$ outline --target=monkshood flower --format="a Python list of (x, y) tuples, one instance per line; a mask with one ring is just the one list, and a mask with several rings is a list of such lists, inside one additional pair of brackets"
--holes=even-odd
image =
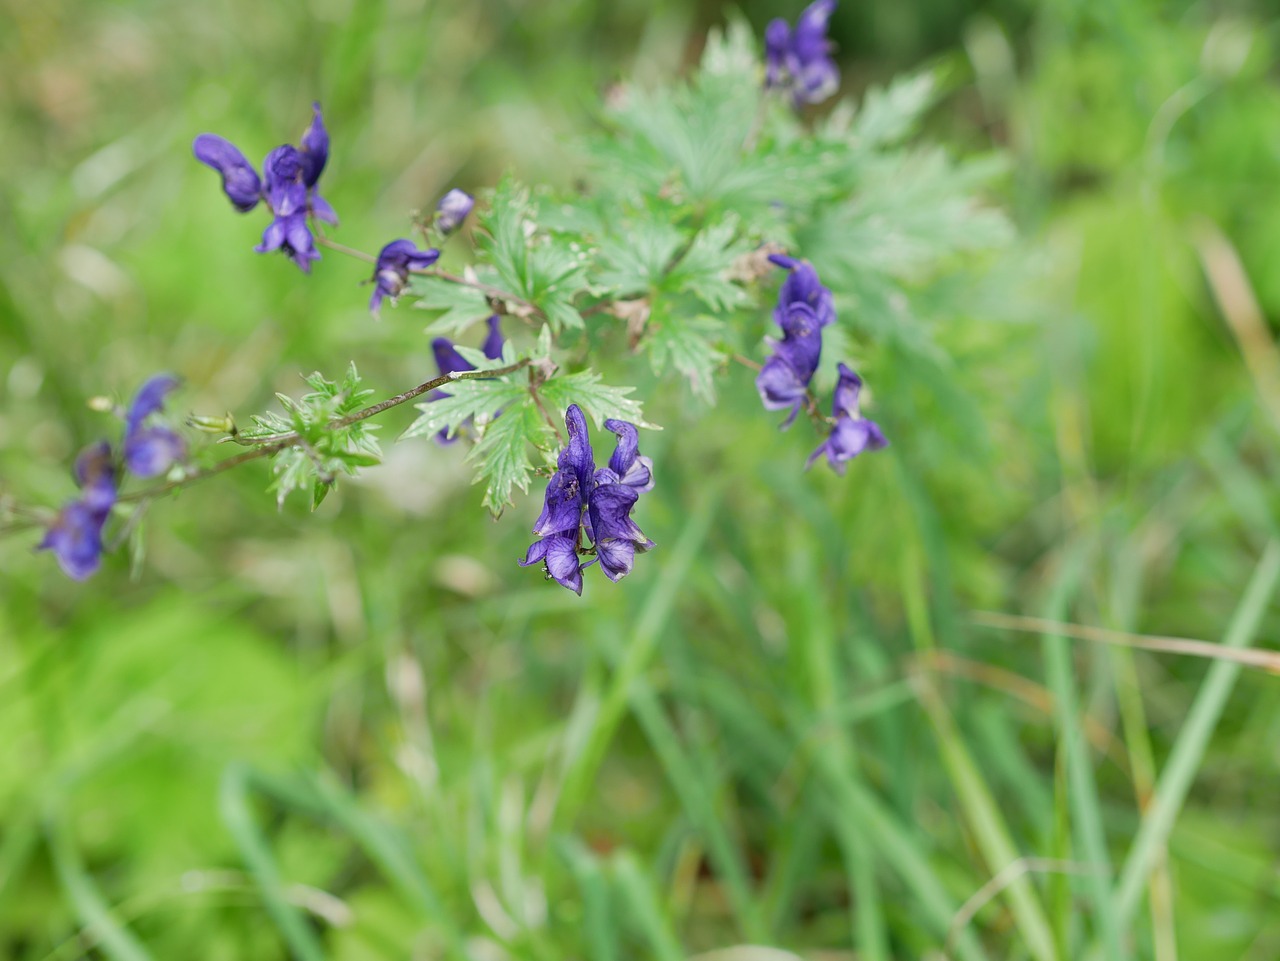
[(129, 472), (139, 477), (153, 477), (167, 472), (170, 467), (185, 456), (186, 446), (181, 436), (166, 426), (160, 424), (144, 425), (148, 418), (162, 410), (165, 397), (180, 384), (179, 379), (169, 374), (160, 374), (149, 379), (138, 391), (126, 412), (125, 419), (125, 433), (122, 446), (125, 465)]
[[(547, 575), (580, 596), (583, 586), (582, 571), (598, 560), (607, 577), (615, 582), (632, 570), (635, 554), (655, 547), (629, 516), (640, 494), (653, 486), (651, 460), (638, 454), (637, 431), (631, 423), (609, 419), (604, 426), (618, 436), (618, 444), (607, 468), (596, 469), (585, 418), (578, 405), (569, 405), (565, 419), (569, 442), (559, 455), (556, 472), (547, 484), (543, 509), (532, 530), (541, 538), (532, 544), (520, 565), (527, 566), (542, 562)], [(584, 533), (596, 557), (584, 564), (578, 560)]]
[(51, 550), (64, 574), (76, 580), (85, 580), (99, 568), (104, 547), (102, 532), (117, 497), (114, 461), (109, 443), (102, 441), (85, 448), (76, 459), (75, 476), (83, 495), (64, 506), (37, 546), (37, 550)]
[(790, 272), (781, 289), (773, 317), (785, 334), (781, 340), (768, 340), (774, 352), (766, 361), (756, 379), (756, 384), (765, 408), (769, 410), (790, 409), (790, 413), (781, 426), (784, 430), (791, 425), (806, 400), (809, 385), (817, 369), (821, 353), (821, 330), (836, 319), (830, 290), (821, 284), (813, 267), (806, 262), (782, 255), (770, 255), (769, 260)]
[(887, 446), (888, 442), (877, 424), (861, 415), (859, 408), (859, 394), (864, 382), (854, 371), (841, 362), (838, 366), (839, 377), (833, 400), (833, 414), (835, 422), (831, 435), (809, 457), (805, 467), (810, 467), (818, 457), (825, 454), (832, 468), (841, 476), (845, 473), (847, 462), (867, 450), (876, 450)]
[(459, 228), (474, 207), (474, 198), (460, 189), (454, 188), (447, 192), (438, 204), (435, 224), (442, 234), (447, 235)]
[[(432, 349), (440, 375), (476, 369), (456, 349), (453, 342), (443, 337), (432, 340)], [(489, 331), (481, 349), (488, 359), (495, 360), (501, 358), (505, 342), (500, 327), (500, 317), (496, 314), (490, 316), (487, 321)], [(444, 444), (452, 443), (458, 438), (450, 437), (447, 430), (442, 429), (435, 437), (438, 442)], [(427, 398), (428, 402), (436, 401), (451, 395), (442, 389), (435, 389)]]
[(440, 251), (436, 249), (418, 250), (412, 241), (405, 239), (398, 239), (384, 246), (378, 255), (373, 278), (375, 289), (370, 301), (370, 309), (375, 317), (379, 316), (381, 303), (384, 298), (390, 298), (393, 305), (408, 283), (410, 272), (431, 266), (439, 259)]
[(830, 55), (833, 46), (827, 36), (828, 23), (837, 0), (816, 0), (802, 12), (794, 28), (781, 18), (771, 21), (766, 28), (766, 87), (789, 89), (796, 106), (819, 103), (833, 94), (839, 86), (840, 73)]
[(301, 148), (283, 144), (266, 156), (262, 178), (234, 144), (215, 134), (200, 134), (192, 144), (196, 159), (219, 172), (225, 194), (238, 211), (247, 212), (255, 208), (260, 200), (265, 200), (274, 217), (255, 250), (259, 252), (282, 251), (305, 272), (309, 272), (311, 262), (319, 258), (308, 223), (308, 217), (337, 225), (338, 219), (333, 209), (318, 193), (318, 180), (327, 162), (329, 138), (321, 116), (320, 105), (315, 103), (311, 123), (301, 138)]
[[(109, 442), (104, 440), (85, 448), (76, 460), (74, 474), (82, 495), (63, 507), (36, 549), (52, 550), (62, 570), (73, 579), (84, 580), (98, 569), (104, 548), (102, 533), (117, 498), (117, 460)], [(145, 381), (123, 413), (125, 428), (121, 447), (123, 465), (128, 472), (140, 477), (152, 477), (164, 473), (176, 462), (185, 457), (186, 444), (178, 434), (166, 426), (153, 421), (162, 410), (166, 396), (180, 384), (178, 378), (168, 374), (159, 374)]]

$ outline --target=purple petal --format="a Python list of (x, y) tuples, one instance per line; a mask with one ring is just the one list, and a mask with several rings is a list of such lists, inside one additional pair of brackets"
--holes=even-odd
[(193, 141), (193, 152), (197, 160), (219, 172), (222, 178), (222, 187), (225, 194), (238, 211), (245, 212), (253, 209), (259, 201), (262, 189), (258, 173), (239, 149), (222, 137), (212, 134), (201, 134)]
[(833, 396), (833, 415), (837, 417), (843, 415), (856, 418), (859, 414), (859, 395), (864, 381), (848, 366), (841, 362), (838, 366), (839, 378)]
[(487, 321), (489, 332), (483, 344), (482, 349), (485, 356), (493, 361), (502, 358), (504, 344), (505, 342), (500, 327), (500, 315), (494, 314), (489, 317)]
[(843, 476), (848, 461), (869, 450), (876, 450), (887, 446), (888, 442), (877, 424), (867, 418), (837, 417), (836, 424), (830, 436), (809, 457), (805, 467), (810, 466), (820, 456), (825, 454), (831, 467), (839, 474)]
[(582, 519), (583, 497), (575, 475), (559, 469), (552, 477), (548, 483), (544, 499), (544, 507), (533, 528), (533, 533), (543, 536), (547, 536), (559, 533), (576, 533)]
[(314, 102), (313, 107), (313, 119), (301, 139), (302, 148), (301, 153), (303, 181), (306, 187), (310, 188), (315, 186), (326, 164), (329, 151), (329, 137), (323, 122), (319, 102)]
[(168, 394), (180, 385), (181, 380), (172, 374), (162, 373), (149, 378), (136, 393), (126, 413), (126, 437), (135, 432), (146, 417), (163, 409), (164, 401)]
[(446, 338), (441, 337), (432, 340), (432, 348), (438, 369), (442, 375), (463, 371), (473, 370), (474, 366), (465, 359), (456, 349), (451, 341)]
[(619, 483), (635, 488), (639, 492), (647, 492), (653, 488), (652, 467), (651, 459), (638, 455), (638, 430), (633, 424), (618, 420), (610, 419), (605, 421), (604, 427), (617, 435), (618, 441), (614, 452), (609, 461), (609, 468), (619, 477)]
[(766, 87), (776, 87), (781, 81), (784, 59), (789, 48), (791, 31), (787, 21), (781, 18), (776, 18), (767, 25), (765, 32), (766, 70)]
[(585, 493), (591, 490), (595, 468), (594, 459), (584, 415), (578, 405), (572, 404), (567, 408), (565, 420), (569, 438), (569, 442), (559, 456), (558, 463), (559, 470), (571, 470), (578, 480), (579, 488)]
[(73, 469), (77, 483), (83, 490), (82, 501), (90, 509), (104, 514), (110, 510), (117, 497), (115, 478), (116, 470), (110, 444), (104, 440), (83, 448), (77, 458)]
[(441, 232), (446, 235), (457, 229), (470, 213), (474, 205), (474, 198), (462, 190), (455, 188), (447, 192), (438, 204), (437, 211), (436, 225)]
[(135, 432), (126, 438), (123, 448), (125, 466), (133, 474), (139, 477), (151, 477), (163, 474), (175, 463), (185, 457), (186, 447), (182, 438), (171, 429), (161, 426), (155, 426)]
[(272, 210), (278, 217), (290, 216), (306, 209), (307, 189), (302, 181), (303, 157), (295, 147), (285, 144), (268, 153), (264, 163), (266, 197)]
[(575, 535), (565, 534), (557, 534), (543, 539), (531, 545), (525, 559), (519, 562), (520, 566), (530, 566), (542, 560), (547, 574), (563, 586), (581, 595), (583, 582), (576, 546)]
[(102, 531), (108, 516), (108, 512), (96, 510), (84, 502), (76, 500), (65, 506), (37, 546), (36, 550), (52, 550), (59, 565), (66, 575), (76, 580), (84, 580), (99, 568), (103, 551)]
[(313, 188), (308, 191), (307, 200), (310, 215), (317, 220), (337, 226), (339, 222), (338, 216), (330, 204), (319, 194), (318, 189)]

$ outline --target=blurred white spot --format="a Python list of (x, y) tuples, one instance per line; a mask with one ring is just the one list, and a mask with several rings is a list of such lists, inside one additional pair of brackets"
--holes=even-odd
[(43, 370), (36, 360), (29, 356), (23, 356), (14, 361), (10, 369), (7, 381), (8, 392), (16, 400), (27, 400), (35, 396), (43, 382), (44, 376)]
[(60, 266), (67, 275), (103, 299), (114, 299), (126, 293), (131, 287), (129, 276), (117, 265), (99, 250), (85, 245), (73, 244), (62, 248), (59, 254)]

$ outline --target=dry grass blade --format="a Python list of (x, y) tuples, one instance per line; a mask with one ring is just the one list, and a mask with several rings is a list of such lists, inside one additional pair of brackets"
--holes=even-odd
[(1280, 652), (1251, 649), (1231, 649), (1217, 643), (1184, 638), (1140, 634), (997, 612), (976, 611), (970, 614), (970, 621), (981, 626), (1027, 634), (1053, 633), (1073, 639), (1103, 643), (1162, 653), (1227, 661), (1280, 674)]

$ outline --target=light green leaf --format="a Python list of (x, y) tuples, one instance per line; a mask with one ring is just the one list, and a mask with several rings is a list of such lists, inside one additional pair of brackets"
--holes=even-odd
[(448, 396), (433, 402), (423, 402), (414, 406), (423, 413), (401, 435), (400, 440), (433, 434), (446, 429), (451, 436), (464, 422), (481, 415), (491, 415), (504, 406), (527, 396), (527, 386), (496, 378), (458, 381), (448, 385)]
[(602, 384), (600, 375), (592, 371), (584, 371), (574, 374), (552, 378), (539, 388), (541, 395), (559, 411), (563, 411), (571, 404), (578, 404), (600, 427), (606, 418), (615, 418), (627, 421), (643, 427), (657, 427), (644, 421), (641, 404), (627, 396), (635, 391), (635, 387), (612, 387)]

